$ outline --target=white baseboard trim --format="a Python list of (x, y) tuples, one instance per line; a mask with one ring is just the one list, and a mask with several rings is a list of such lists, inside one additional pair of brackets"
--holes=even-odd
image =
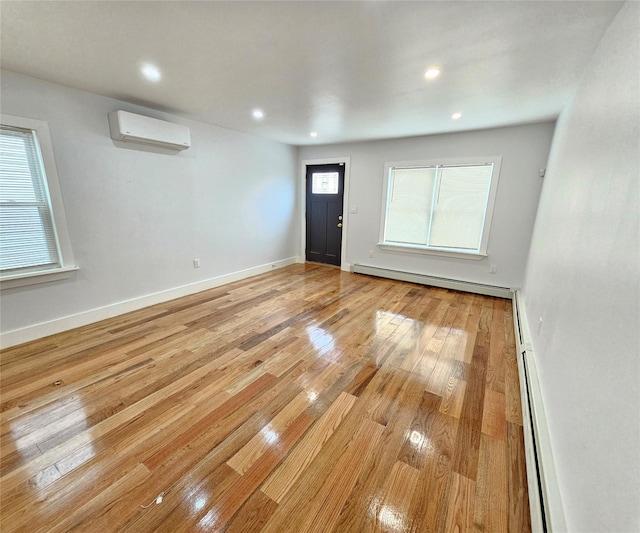
[(520, 290), (516, 290), (513, 295), (513, 314), (516, 339), (522, 410), (529, 498), (533, 532), (558, 533), (567, 531), (565, 519), (553, 457), (540, 386), (522, 294)]
[(5, 332), (0, 335), (0, 347), (5, 348), (20, 344), (79, 327), (146, 307), (241, 280), (261, 274), (296, 263), (303, 262), (299, 256), (285, 259), (230, 273), (194, 283), (123, 301), (87, 311), (22, 328)]
[(508, 288), (481, 284), (477, 283), (457, 280), (394, 270), (358, 264), (353, 264), (353, 272), (357, 273), (409, 282), (443, 288), (509, 299), (512, 299), (512, 290)]

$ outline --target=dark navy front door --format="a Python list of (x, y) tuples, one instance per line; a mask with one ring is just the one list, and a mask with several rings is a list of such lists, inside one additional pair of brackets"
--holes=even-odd
[(340, 266), (341, 262), (342, 231), (343, 223), (344, 169), (344, 164), (329, 164), (325, 165), (308, 165), (306, 173), (306, 260)]

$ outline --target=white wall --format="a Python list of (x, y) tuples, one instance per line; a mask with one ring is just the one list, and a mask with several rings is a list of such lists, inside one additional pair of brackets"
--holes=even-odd
[[(558, 122), (536, 220), (524, 290), (526, 313), (531, 331), (568, 530), (574, 532), (639, 532), (640, 528), (640, 398), (639, 228), (640, 138), (639, 36), (640, 4), (627, 1), (604, 36), (577, 91), (562, 112)], [(538, 318), (543, 316), (543, 324), (538, 332)]]
[[(299, 151), (300, 160), (351, 156), (349, 202), (358, 206), (358, 214), (348, 214), (346, 230), (348, 246), (346, 261), (351, 264), (355, 263), (510, 288), (521, 287), (542, 180), (539, 176), (539, 169), (546, 167), (554, 126), (553, 122), (458, 133), (369, 142), (301, 147)], [(479, 261), (383, 250), (378, 246), (385, 162), (393, 162), (426, 159), (486, 156), (502, 155), (502, 165), (488, 249), (488, 257)], [(497, 265), (497, 274), (489, 273), (491, 263)], [(369, 250), (374, 250), (374, 258), (369, 258)]]
[[(296, 211), (297, 161), (295, 148), (279, 143), (135, 106), (119, 101), (2, 71), (2, 113), (44, 120), (49, 124), (75, 259), (81, 269), (71, 279), (1, 291), (2, 332), (29, 326), (295, 256), (299, 248), (299, 216)], [(110, 137), (107, 114), (119, 108), (188, 125), (191, 129), (192, 147), (176, 156), (115, 146)], [(202, 267), (196, 271), (191, 262), (200, 257)]]

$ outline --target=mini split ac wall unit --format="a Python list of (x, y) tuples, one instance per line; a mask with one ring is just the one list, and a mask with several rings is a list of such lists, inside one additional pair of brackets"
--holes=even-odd
[(185, 150), (191, 146), (189, 127), (157, 119), (120, 110), (113, 112), (109, 113), (109, 119), (111, 138), (115, 140), (156, 146), (176, 150)]

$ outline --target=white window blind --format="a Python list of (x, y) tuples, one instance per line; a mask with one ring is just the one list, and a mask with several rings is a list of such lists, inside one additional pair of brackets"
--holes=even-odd
[(394, 242), (419, 245), (427, 245), (428, 231), (435, 178), (435, 168), (411, 168), (409, 169), (393, 169), (390, 178), (390, 195), (388, 203), (385, 240)]
[(37, 138), (35, 131), (3, 125), (0, 128), (0, 271), (4, 274), (18, 272), (60, 267), (59, 252), (54, 228), (45, 172)]
[(479, 250), (492, 172), (492, 165), (479, 165), (477, 166), (445, 167), (439, 170), (438, 186), (435, 195), (429, 245), (433, 247), (450, 248), (469, 250)]
[(488, 232), (496, 190), (500, 157), (495, 157), (483, 163), (440, 164), (424, 162), (410, 162), (403, 164), (387, 164), (388, 180), (380, 244), (418, 249), (480, 255), (486, 252)]

